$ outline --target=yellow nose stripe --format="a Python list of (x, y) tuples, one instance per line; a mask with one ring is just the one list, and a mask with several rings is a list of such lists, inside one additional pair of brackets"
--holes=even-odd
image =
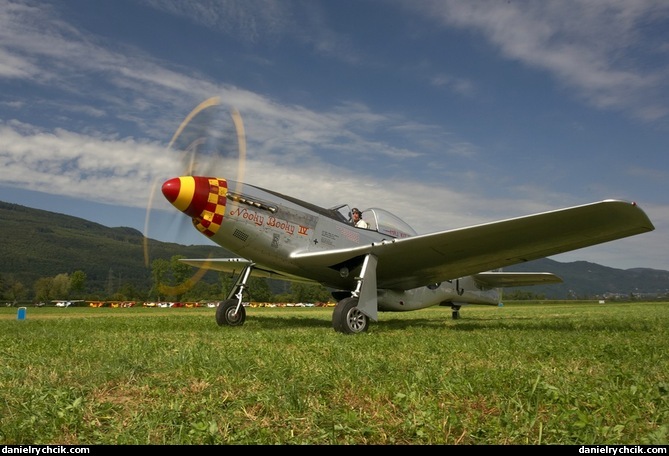
[(191, 176), (187, 176), (185, 177), (180, 177), (180, 187), (179, 194), (177, 198), (172, 204), (178, 209), (183, 212), (189, 207), (193, 199), (195, 190), (195, 179)]

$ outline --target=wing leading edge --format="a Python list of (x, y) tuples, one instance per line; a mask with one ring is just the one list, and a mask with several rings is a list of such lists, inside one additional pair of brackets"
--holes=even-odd
[(450, 280), (554, 255), (654, 230), (654, 226), (643, 210), (634, 203), (616, 200), (606, 200), (598, 202), (457, 229), (369, 244), (355, 248), (312, 253), (297, 253), (291, 258), (303, 268), (316, 267), (335, 267), (354, 257), (372, 253), (378, 258), (377, 273), (377, 284), (378, 288), (409, 289), (446, 280)]

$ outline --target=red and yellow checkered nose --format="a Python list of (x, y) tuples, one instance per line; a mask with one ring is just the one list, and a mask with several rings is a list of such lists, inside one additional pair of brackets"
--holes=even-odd
[(219, 230), (225, 211), (227, 191), (227, 183), (225, 179), (191, 176), (184, 176), (171, 179), (165, 182), (162, 187), (162, 193), (170, 203), (182, 212), (191, 217), (196, 228), (207, 236), (211, 237)]

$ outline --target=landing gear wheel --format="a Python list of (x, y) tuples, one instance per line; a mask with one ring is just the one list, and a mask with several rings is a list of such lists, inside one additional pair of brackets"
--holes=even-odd
[(237, 299), (229, 299), (219, 303), (216, 312), (216, 321), (219, 326), (241, 326), (245, 322), (246, 312), (244, 307), (240, 306), (238, 311), (236, 310), (238, 302)]
[(333, 313), (332, 324), (335, 331), (347, 334), (355, 334), (367, 331), (369, 324), (369, 318), (357, 309), (358, 298), (349, 297), (338, 302)]
[(460, 318), (460, 314), (459, 313), (460, 307), (452, 307), (452, 319), (455, 320), (459, 319)]

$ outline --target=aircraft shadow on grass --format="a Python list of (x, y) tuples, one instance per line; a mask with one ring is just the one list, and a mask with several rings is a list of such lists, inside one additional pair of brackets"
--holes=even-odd
[[(476, 316), (469, 320), (453, 320), (445, 315), (444, 318), (427, 318), (393, 319), (378, 322), (374, 329), (377, 334), (387, 331), (404, 330), (413, 328), (422, 329), (434, 328), (442, 330), (446, 333), (450, 331), (461, 332), (471, 332), (484, 330), (519, 331), (545, 331), (578, 332), (584, 331), (646, 333), (650, 329), (647, 325), (613, 319), (599, 320), (592, 319), (580, 320), (554, 318), (538, 319), (534, 317), (508, 316), (489, 318)], [(293, 317), (281, 318), (273, 316), (254, 315), (254, 325), (266, 329), (305, 328), (328, 328), (331, 324), (321, 318), (305, 317)]]

